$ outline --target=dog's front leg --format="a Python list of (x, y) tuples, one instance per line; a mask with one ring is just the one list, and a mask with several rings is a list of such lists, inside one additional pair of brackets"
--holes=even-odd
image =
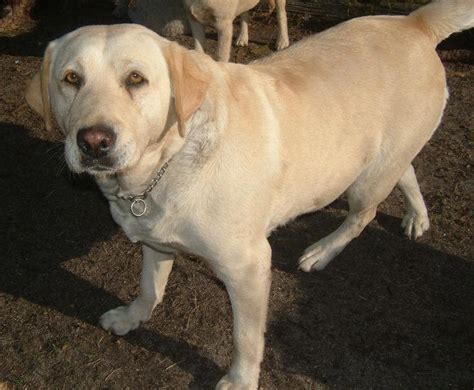
[(167, 282), (174, 260), (174, 255), (172, 254), (158, 252), (145, 245), (143, 247), (143, 260), (140, 284), (140, 294), (129, 306), (122, 306), (107, 312), (101, 316), (100, 321), (101, 326), (106, 330), (110, 330), (117, 335), (123, 335), (136, 328), (143, 322), (149, 319), (155, 306), (162, 301)]
[(234, 320), (233, 338), (234, 342), (233, 360), (229, 372), (217, 384), (216, 389), (257, 389), (261, 362), (263, 358), (264, 342), (264, 334), (266, 327), (266, 320), (269, 292), (271, 281), (271, 247), (265, 239), (258, 248), (249, 248), (242, 258), (226, 259), (224, 266), (219, 265), (215, 267), (216, 272), (225, 283), (231, 302)]

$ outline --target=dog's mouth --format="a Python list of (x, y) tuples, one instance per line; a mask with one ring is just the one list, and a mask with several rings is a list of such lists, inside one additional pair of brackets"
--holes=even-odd
[(83, 157), (81, 161), (82, 166), (85, 171), (91, 174), (108, 173), (115, 173), (116, 169), (114, 162), (111, 158), (107, 157), (103, 158), (93, 158)]

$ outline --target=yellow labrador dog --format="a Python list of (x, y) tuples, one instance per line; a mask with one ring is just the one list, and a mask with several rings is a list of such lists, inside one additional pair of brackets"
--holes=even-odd
[[(220, 61), (228, 61), (230, 57), (231, 45), (233, 30), (233, 20), (240, 15), (240, 33), (236, 41), (236, 46), (247, 46), (249, 38), (248, 35), (249, 10), (256, 6), (260, 0), (183, 0), (189, 20), (195, 43), (196, 49), (203, 51), (205, 40), (205, 33), (203, 25), (212, 25), (216, 28), (218, 35), (218, 45), (216, 58)], [(267, 0), (271, 11), (274, 9), (276, 4), (279, 33), (276, 45), (278, 51), (289, 46), (289, 41), (287, 27), (286, 0)]]
[(204, 258), (227, 287), (233, 309), (235, 350), (229, 371), (216, 386), (220, 389), (257, 389), (262, 356), (270, 279), (271, 248), (266, 238), (274, 228), (301, 214), (320, 209), (345, 192), (351, 209), (345, 221), (335, 232), (308, 248), (298, 262), (303, 271), (322, 270), (374, 217), (377, 207), (398, 183), (407, 198), (407, 210), (402, 222), (408, 237), (417, 238), (429, 227), (427, 213), (411, 162), (438, 126), (448, 97), (444, 69), (434, 49), (437, 43), (455, 31), (474, 26), (473, 0), (443, 0), (429, 4), (406, 17), (377, 16), (355, 19), (304, 40), (282, 52), (247, 65), (217, 63), (201, 52), (189, 51), (138, 25), (93, 26), (81, 28), (49, 44), (40, 73), (34, 77), (27, 93), (27, 100), (51, 128), (53, 116), (65, 135), (65, 156), (72, 171), (92, 174), (110, 203), (112, 215), (133, 242), (143, 242), (143, 267), (140, 296), (129, 305), (106, 312), (100, 319), (102, 327), (122, 336), (150, 318), (154, 306), (161, 302), (176, 252), (192, 253)]

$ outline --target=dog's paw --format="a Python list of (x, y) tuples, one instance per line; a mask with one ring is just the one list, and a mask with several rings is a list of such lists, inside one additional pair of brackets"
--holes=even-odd
[(428, 230), (430, 226), (428, 216), (425, 214), (418, 214), (412, 211), (407, 211), (402, 220), (401, 227), (404, 228), (404, 233), (411, 239), (416, 239), (420, 237), (424, 232)]
[(248, 34), (242, 33), (241, 32), (237, 39), (235, 44), (237, 45), (235, 46), (240, 46), (245, 47), (243, 46), (248, 46), (248, 43), (249, 39)]
[(230, 376), (226, 375), (217, 383), (216, 388), (216, 390), (251, 390), (256, 389), (259, 387), (257, 385), (241, 384), (234, 383), (229, 377)]
[(316, 243), (312, 245), (306, 249), (304, 254), (299, 258), (299, 269), (305, 272), (320, 271), (324, 269), (333, 258), (339, 254), (341, 250), (325, 243), (323, 239), (322, 241)]
[(216, 386), (216, 390), (225, 390), (234, 389), (233, 384), (229, 379), (227, 375), (226, 375), (218, 382)]
[(140, 319), (129, 310), (129, 306), (121, 306), (111, 310), (105, 313), (100, 317), (99, 322), (103, 329), (107, 331), (110, 331), (117, 335), (125, 335), (130, 331), (135, 329), (139, 327), (140, 323)]
[(281, 50), (289, 46), (289, 41), (288, 37), (279, 36), (277, 40), (276, 47), (277, 50)]

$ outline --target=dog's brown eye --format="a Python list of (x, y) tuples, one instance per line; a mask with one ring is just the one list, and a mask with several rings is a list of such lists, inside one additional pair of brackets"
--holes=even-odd
[(131, 72), (127, 79), (127, 85), (130, 86), (138, 86), (144, 83), (145, 81), (144, 77), (140, 74), (137, 72)]
[(64, 81), (76, 87), (79, 87), (81, 83), (81, 78), (75, 73), (76, 72), (71, 71), (67, 72), (64, 78)]

